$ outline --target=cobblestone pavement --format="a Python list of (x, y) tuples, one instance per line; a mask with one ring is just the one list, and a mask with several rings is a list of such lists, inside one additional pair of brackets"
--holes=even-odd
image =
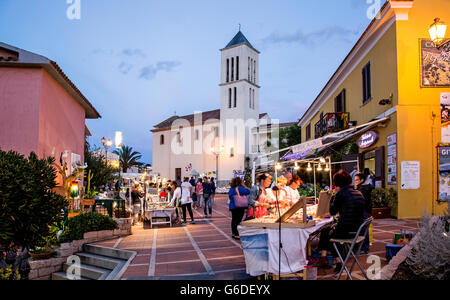
[[(174, 276), (186, 278), (211, 278), (227, 280), (251, 278), (245, 273), (246, 267), (244, 257), (239, 241), (231, 239), (231, 217), (226, 201), (226, 195), (217, 195), (214, 205), (212, 218), (203, 219), (203, 209), (193, 210), (196, 224), (188, 224), (184, 227), (179, 226), (171, 227), (161, 225), (152, 229), (147, 225), (133, 227), (131, 236), (97, 243), (99, 245), (136, 251), (137, 255), (123, 274), (122, 279), (141, 279), (151, 277)], [(387, 219), (374, 221), (374, 242), (368, 255), (361, 256), (360, 261), (366, 269), (371, 264), (366, 261), (372, 254), (380, 257), (382, 266), (386, 265), (385, 252), (385, 244), (392, 242), (393, 235), (403, 229), (411, 231), (417, 231), (419, 220), (402, 220)], [(318, 269), (318, 280), (332, 280), (334, 275), (333, 269)], [(357, 266), (352, 274), (355, 279), (364, 279)]]

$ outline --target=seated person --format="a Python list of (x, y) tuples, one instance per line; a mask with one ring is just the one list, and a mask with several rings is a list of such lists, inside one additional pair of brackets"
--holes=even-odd
[[(331, 242), (329, 240), (333, 238), (342, 239), (346, 239), (353, 238), (355, 234), (364, 221), (365, 200), (361, 193), (357, 191), (351, 186), (352, 182), (352, 178), (348, 172), (340, 170), (332, 177), (337, 191), (334, 199), (330, 205), (330, 214), (336, 216), (334, 215), (340, 214), (336, 225), (322, 229), (319, 245), (319, 250), (321, 250), (321, 257), (318, 262), (313, 265), (319, 267), (330, 267), (327, 262), (326, 256), (328, 250), (335, 256), (337, 255)], [(340, 267), (338, 263), (335, 270), (340, 270)]]

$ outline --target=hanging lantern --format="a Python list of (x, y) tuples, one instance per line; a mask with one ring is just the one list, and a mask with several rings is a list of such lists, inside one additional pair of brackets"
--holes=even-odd
[(278, 162), (275, 166), (275, 169), (279, 171), (280, 170), (282, 169), (282, 165), (279, 163)]
[(447, 26), (444, 22), (440, 21), (440, 18), (435, 18), (434, 23), (430, 26), (429, 33), (431, 39), (436, 46), (438, 48), (443, 45), (443, 40), (444, 42)]
[(308, 163), (307, 171), (310, 172), (312, 171), (311, 163)]
[(78, 196), (79, 194), (79, 187), (77, 182), (72, 182), (71, 184), (70, 191), (71, 197), (74, 198)]
[(322, 165), (320, 162), (317, 168), (318, 171), (322, 171), (323, 170)]
[(330, 171), (330, 166), (331, 165), (327, 164), (326, 165), (325, 171), (328, 172)]
[(295, 164), (294, 170), (298, 171), (300, 168), (297, 162)]

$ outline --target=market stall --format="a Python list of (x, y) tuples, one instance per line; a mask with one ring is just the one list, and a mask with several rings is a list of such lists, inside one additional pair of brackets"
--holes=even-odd
[(306, 197), (302, 197), (300, 201), (289, 207), (280, 208), (280, 213), (275, 209), (272, 213), (262, 218), (252, 220), (244, 222), (238, 228), (245, 259), (247, 273), (253, 276), (259, 276), (265, 273), (269, 273), (283, 275), (297, 273), (304, 270), (308, 263), (307, 258), (310, 236), (319, 231), (325, 226), (332, 222), (333, 218), (328, 215), (329, 206), (331, 195), (327, 192), (322, 192), (319, 198), (319, 204), (312, 205), (308, 205)]
[(168, 224), (171, 228), (173, 222), (176, 218), (176, 208), (171, 206), (168, 202), (162, 202), (158, 203), (152, 202), (148, 202), (145, 209), (144, 216), (145, 220), (150, 221), (151, 228), (153, 228), (153, 225), (161, 225)]

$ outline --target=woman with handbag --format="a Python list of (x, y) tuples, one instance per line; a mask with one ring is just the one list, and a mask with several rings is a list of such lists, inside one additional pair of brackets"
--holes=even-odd
[(232, 238), (238, 240), (240, 239), (238, 230), (237, 229), (243, 218), (245, 211), (248, 207), (248, 195), (250, 194), (250, 190), (245, 187), (241, 178), (237, 177), (232, 180), (231, 185), (229, 192), (229, 210), (231, 211), (232, 217), (231, 227), (232, 231)]

